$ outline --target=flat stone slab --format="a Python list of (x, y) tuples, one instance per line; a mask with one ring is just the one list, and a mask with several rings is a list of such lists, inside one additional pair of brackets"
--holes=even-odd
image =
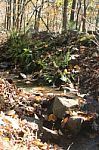
[(62, 119), (66, 111), (67, 111), (73, 108), (77, 108), (79, 105), (79, 103), (77, 99), (69, 99), (65, 97), (57, 97), (56, 95), (53, 105), (53, 114), (57, 116), (57, 117)]

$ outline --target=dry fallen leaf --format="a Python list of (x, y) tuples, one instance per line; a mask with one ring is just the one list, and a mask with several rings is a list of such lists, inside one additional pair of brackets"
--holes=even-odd
[(68, 121), (69, 117), (67, 117), (63, 119), (61, 123), (61, 127), (64, 128), (65, 125)]
[(53, 121), (53, 122), (57, 120), (57, 118), (54, 114), (50, 114), (48, 117), (48, 121)]
[(42, 98), (41, 96), (35, 96), (35, 102), (39, 102), (43, 99)]
[(41, 148), (42, 147), (45, 145), (38, 139), (34, 139), (36, 140), (33, 140), (33, 144)]
[(7, 111), (6, 114), (9, 116), (14, 116), (15, 115), (15, 111), (13, 110), (9, 110), (11, 111)]

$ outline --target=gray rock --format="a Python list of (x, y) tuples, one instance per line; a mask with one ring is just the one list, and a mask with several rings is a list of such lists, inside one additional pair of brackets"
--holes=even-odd
[(79, 105), (79, 103), (77, 99), (69, 99), (65, 97), (57, 97), (56, 95), (53, 105), (53, 114), (59, 118), (61, 118), (62, 119), (66, 111), (67, 111), (73, 108), (77, 108)]

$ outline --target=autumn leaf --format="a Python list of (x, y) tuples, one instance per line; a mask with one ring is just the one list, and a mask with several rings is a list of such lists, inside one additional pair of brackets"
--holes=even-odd
[(41, 147), (45, 145), (38, 139), (34, 139), (36, 140), (33, 140), (33, 144), (41, 148)]
[(42, 96), (35, 96), (35, 100), (36, 102), (40, 102), (42, 98), (40, 97)]
[(48, 121), (53, 121), (53, 122), (57, 120), (57, 118), (54, 114), (50, 114), (48, 117)]

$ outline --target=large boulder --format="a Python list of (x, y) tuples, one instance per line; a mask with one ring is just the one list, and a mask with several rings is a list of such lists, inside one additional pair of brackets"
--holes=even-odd
[(53, 104), (53, 114), (59, 118), (61, 118), (62, 119), (66, 111), (77, 108), (79, 107), (79, 103), (78, 99), (67, 98), (65, 97), (60, 97), (56, 96)]

